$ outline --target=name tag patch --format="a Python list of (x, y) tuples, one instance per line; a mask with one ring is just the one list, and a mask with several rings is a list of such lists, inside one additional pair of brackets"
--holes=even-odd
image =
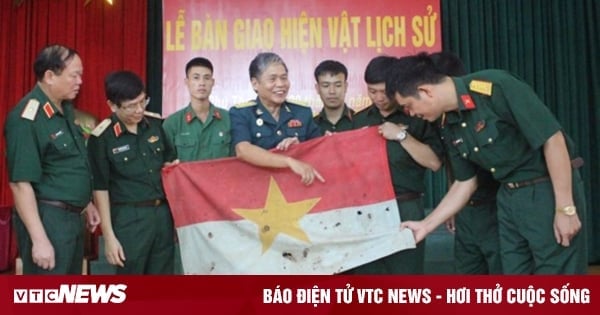
[(112, 149), (112, 153), (115, 154), (117, 154), (131, 150), (129, 145), (122, 145), (124, 146), (117, 147)]

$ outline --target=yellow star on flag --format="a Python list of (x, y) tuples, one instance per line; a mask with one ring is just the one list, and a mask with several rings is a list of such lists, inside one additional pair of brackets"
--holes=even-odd
[(263, 253), (270, 248), (278, 234), (283, 233), (302, 241), (310, 242), (309, 238), (299, 225), (299, 220), (313, 208), (318, 203), (321, 198), (315, 198), (303, 200), (295, 202), (287, 202), (274, 178), (270, 176), (270, 182), (265, 207), (256, 209), (232, 209), (235, 213), (257, 224), (259, 237), (261, 241)]

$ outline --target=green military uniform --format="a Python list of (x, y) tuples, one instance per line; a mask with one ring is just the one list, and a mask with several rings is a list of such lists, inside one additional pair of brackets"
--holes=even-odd
[[(487, 170), (502, 184), (497, 195), (500, 243), (503, 271), (508, 274), (526, 274), (533, 273), (544, 274), (585, 273), (587, 268), (587, 254), (584, 233), (579, 233), (573, 238), (569, 247), (563, 247), (555, 241), (553, 226), (555, 214), (554, 194), (543, 152), (543, 145), (554, 134), (562, 129), (557, 120), (529, 86), (504, 71), (496, 70), (486, 70), (458, 78), (453, 78), (459, 100), (459, 110), (446, 113), (441, 132), (452, 162), (454, 177), (459, 180), (466, 180), (476, 175), (477, 166)], [(582, 182), (578, 171), (573, 169), (573, 197), (580, 217), (585, 214), (585, 207)], [(572, 157), (573, 142), (564, 135)]]
[(117, 274), (172, 274), (174, 269), (174, 230), (173, 221), (162, 185), (161, 172), (164, 163), (175, 159), (177, 153), (169, 146), (161, 126), (161, 120), (146, 116), (138, 125), (137, 134), (130, 133), (114, 113), (107, 124), (103, 121), (94, 131), (88, 143), (89, 154), (94, 178), (94, 190), (108, 190), (111, 206), (111, 218), (114, 231), (123, 248), (126, 259), (124, 268), (117, 268)]
[(502, 268), (500, 254), (496, 200), (496, 194), (498, 189), (499, 183), (495, 181), (489, 172), (479, 169), (477, 173), (478, 188), (471, 197), (468, 204), (455, 216), (455, 226), (456, 230), (455, 239), (455, 269), (458, 274), (502, 274)]
[(31, 182), (38, 204), (38, 210), (42, 224), (55, 252), (55, 268), (50, 271), (41, 269), (33, 263), (31, 255), (32, 243), (24, 224), (16, 214), (14, 218), (15, 229), (17, 233), (19, 250), (23, 263), (23, 273), (28, 274), (81, 274), (83, 255), (83, 219), (80, 212), (90, 202), (92, 186), (90, 169), (82, 130), (74, 124), (74, 111), (71, 103), (62, 102), (62, 114), (49, 99), (38, 85), (20, 101), (7, 117), (5, 128), (9, 177), (10, 182)]
[(314, 118), (315, 123), (316, 123), (324, 134), (327, 131), (334, 132), (338, 132), (350, 130), (354, 129), (354, 118), (355, 112), (350, 108), (344, 104), (344, 109), (341, 117), (335, 124), (330, 121), (327, 117), (326, 113), (324, 109)]
[(206, 121), (202, 122), (196, 115), (191, 105), (174, 113), (164, 121), (163, 127), (168, 140), (176, 147), (178, 158), (181, 162), (190, 161), (213, 159), (232, 156), (231, 137), (231, 123), (228, 111), (214, 106), (210, 103), (209, 112)]
[[(398, 141), (386, 141), (389, 167), (400, 213), (401, 221), (416, 220), (421, 220), (425, 217), (422, 196), (425, 190), (424, 176), (426, 169), (414, 160)], [(442, 152), (442, 146), (436, 133), (430, 124), (420, 119), (410, 117), (399, 109), (384, 118), (374, 104), (355, 115), (355, 127), (374, 126), (387, 122), (396, 124), (401, 123), (408, 126), (407, 132), (416, 139), (430, 146), (435, 153), (441, 156)], [(425, 240), (418, 244), (416, 249), (404, 250), (351, 270), (347, 273), (356, 274), (424, 274), (424, 258)]]

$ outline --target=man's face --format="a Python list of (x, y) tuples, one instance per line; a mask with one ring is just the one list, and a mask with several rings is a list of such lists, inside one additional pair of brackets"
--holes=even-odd
[(210, 96), (215, 81), (214, 80), (212, 71), (208, 68), (200, 66), (194, 66), (189, 69), (185, 81), (187, 87), (191, 97), (198, 100), (207, 100)]
[(132, 100), (127, 100), (122, 102), (119, 106), (111, 103), (111, 107), (112, 111), (116, 113), (120, 121), (127, 125), (132, 125), (137, 124), (143, 119), (144, 115), (145, 108), (147, 107), (149, 100), (143, 91), (139, 96)]
[(395, 104), (386, 96), (385, 83), (377, 83), (375, 84), (367, 84), (368, 95), (373, 104), (381, 111), (386, 111), (391, 112), (394, 108)]
[(334, 109), (340, 108), (344, 105), (346, 92), (347, 92), (347, 82), (345, 77), (343, 73), (339, 73), (334, 75), (331, 73), (325, 73), (317, 77), (319, 78), (315, 86), (315, 87), (322, 101), (325, 108)]
[(271, 63), (258, 78), (252, 78), (251, 81), (253, 87), (261, 101), (266, 106), (279, 106), (285, 102), (291, 84), (289, 80), (287, 71), (283, 64), (279, 63)]
[(71, 59), (66, 62), (66, 66), (60, 74), (52, 73), (50, 77), (51, 92), (54, 98), (58, 100), (73, 100), (79, 92), (82, 81), (83, 68), (81, 60), (78, 55), (74, 55)]
[(396, 102), (401, 106), (405, 113), (409, 114), (411, 116), (415, 117), (432, 122), (441, 116), (442, 112), (434, 106), (434, 99), (431, 94), (426, 92), (427, 91), (419, 90), (416, 96), (410, 96), (406, 97), (396, 92), (395, 97)]

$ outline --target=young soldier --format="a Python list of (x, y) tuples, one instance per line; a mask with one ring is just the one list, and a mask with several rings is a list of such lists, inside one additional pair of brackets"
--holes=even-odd
[(338, 132), (353, 129), (354, 111), (345, 104), (345, 98), (348, 85), (347, 80), (348, 72), (346, 67), (340, 62), (333, 60), (325, 60), (318, 65), (314, 72), (316, 82), (315, 88), (323, 103), (323, 110), (314, 118), (323, 133), (328, 132)]
[(186, 66), (186, 75), (185, 82), (191, 97), (189, 105), (173, 114), (164, 121), (163, 126), (167, 138), (176, 148), (179, 161), (191, 161), (212, 159), (232, 156), (230, 131), (231, 125), (228, 111), (214, 106), (209, 100), (215, 81), (213, 77), (213, 65), (208, 59), (199, 57), (189, 61)]
[(161, 126), (160, 116), (145, 111), (148, 102), (142, 81), (136, 74), (126, 71), (110, 73), (105, 80), (105, 90), (108, 104), (113, 112), (110, 118), (105, 119), (93, 132), (88, 144), (90, 161), (94, 177), (94, 200), (101, 214), (106, 256), (109, 263), (118, 266), (116, 274), (171, 274), (174, 270), (174, 228), (170, 210), (165, 198), (161, 177), (161, 169), (175, 159), (176, 154), (167, 141)]
[[(422, 196), (425, 189), (424, 177), (426, 168), (435, 171), (441, 167), (441, 161), (439, 157), (442, 153), (442, 147), (438, 136), (428, 123), (408, 116), (391, 100), (387, 97), (385, 80), (387, 73), (395, 58), (387, 56), (379, 56), (370, 61), (365, 71), (365, 81), (367, 85), (368, 94), (373, 104), (355, 116), (355, 127), (370, 126), (378, 126), (383, 137), (387, 139), (387, 151), (391, 176), (399, 210), (402, 221), (409, 220), (420, 220), (425, 216)], [(349, 273), (362, 274), (424, 274), (424, 253), (425, 245), (423, 241), (414, 249), (405, 250), (380, 259), (349, 271)]]
[(388, 81), (390, 95), (412, 115), (430, 121), (441, 119), (441, 132), (451, 160), (455, 182), (437, 208), (421, 222), (404, 222), (403, 226), (413, 229), (417, 242), (464, 206), (477, 186), (476, 176), (477, 166), (489, 170), (501, 184), (497, 197), (500, 243), (503, 271), (508, 274), (577, 274), (587, 272), (585, 235), (579, 232), (582, 226), (579, 215), (585, 213), (585, 208), (582, 181), (576, 168), (582, 164), (581, 159), (573, 159), (573, 145), (554, 116), (529, 86), (509, 73), (499, 70), (486, 70), (459, 77), (448, 77), (436, 68), (428, 54), (402, 57), (395, 65)]
[[(466, 206), (454, 217), (447, 222), (447, 229), (455, 234), (454, 258), (455, 271), (460, 274), (502, 274), (500, 254), (496, 205), (496, 193), (500, 184), (492, 178), (492, 174), (488, 171), (478, 168), (477, 173), (478, 188), (469, 200)], [(466, 74), (462, 60), (450, 52), (443, 51), (430, 55), (439, 71), (449, 76), (461, 76)], [(448, 157), (446, 158), (446, 168), (450, 184), (453, 179)], [(435, 121), (433, 125), (438, 129), (440, 121)]]
[(75, 99), (82, 83), (83, 68), (81, 59), (74, 50), (60, 45), (53, 45), (44, 48), (37, 57), (33, 68), (38, 83), (17, 105), (8, 115), (5, 128), (10, 187), (14, 197), (16, 213), (14, 222), (24, 274), (81, 274), (84, 251), (84, 239), (81, 215), (82, 211), (87, 206), (88, 225), (92, 231), (99, 223), (99, 216), (96, 209), (90, 202), (92, 194), (91, 175), (83, 131), (75, 123), (74, 109), (71, 100)]

